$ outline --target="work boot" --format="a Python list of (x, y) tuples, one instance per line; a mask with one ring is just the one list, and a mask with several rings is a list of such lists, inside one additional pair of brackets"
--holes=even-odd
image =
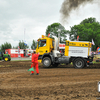
[(34, 75), (34, 73), (32, 73), (29, 75)]
[(39, 75), (39, 73), (35, 74), (38, 75)]

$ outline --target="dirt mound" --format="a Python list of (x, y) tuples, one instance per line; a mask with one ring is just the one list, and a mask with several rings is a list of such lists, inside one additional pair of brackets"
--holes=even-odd
[[(32, 62), (28, 61), (12, 61), (10, 62), (0, 62), (0, 100), (41, 100), (96, 100), (100, 97), (100, 93), (98, 91), (98, 83), (100, 80), (100, 65), (98, 64), (92, 65), (94, 66), (87, 67), (83, 69), (76, 69), (71, 65), (65, 66), (67, 65), (60, 65), (56, 68), (44, 68), (40, 63), (39, 70), (39, 75), (34, 75), (30, 75), (30, 72), (26, 71), (30, 68)], [(35, 73), (36, 74), (36, 70)]]

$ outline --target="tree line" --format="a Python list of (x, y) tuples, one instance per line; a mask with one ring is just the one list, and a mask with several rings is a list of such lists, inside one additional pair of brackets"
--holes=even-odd
[[(19, 45), (20, 50), (21, 49), (26, 49), (30, 47), (25, 43), (23, 41), (19, 41), (18, 45), (18, 46), (16, 46), (15, 47), (11, 45), (11, 43), (6, 42), (0, 46), (0, 51), (5, 52), (5, 49), (18, 49), (18, 48)], [(34, 40), (32, 42), (31, 49), (36, 49), (37, 42)]]
[(63, 43), (65, 42), (67, 35), (69, 35), (69, 39), (72, 41), (76, 41), (77, 40), (77, 36), (79, 36), (79, 41), (88, 41), (92, 42), (92, 38), (93, 40), (95, 44), (95, 45), (92, 46), (92, 50), (96, 51), (97, 47), (100, 47), (100, 22), (96, 21), (96, 18), (91, 17), (86, 19), (85, 19), (82, 21), (77, 25), (72, 26), (71, 25), (70, 30), (66, 30), (60, 23), (54, 23), (48, 26), (46, 31), (46, 35), (48, 35), (50, 32), (52, 36), (53, 35), (54, 35), (58, 37), (58, 34), (60, 34), (60, 42)]
[[(96, 18), (94, 18), (90, 17), (90, 18), (85, 19), (82, 21), (77, 25), (72, 26), (69, 28), (71, 28), (70, 30), (66, 30), (64, 26), (63, 26), (59, 23), (54, 23), (50, 25), (48, 25), (46, 30), (45, 34), (47, 37), (50, 32), (50, 37), (53, 38), (52, 36), (55, 36), (60, 37), (60, 43), (65, 43), (67, 36), (68, 35), (69, 35), (69, 39), (72, 41), (74, 41), (78, 38), (76, 37), (79, 36), (79, 41), (90, 41), (91, 43), (92, 39), (93, 39), (95, 43), (95, 44), (92, 49), (95, 50), (96, 50), (97, 47), (100, 47), (100, 24), (97, 20), (96, 22)], [(10, 48), (17, 49), (18, 49), (18, 46), (14, 47), (12, 47), (10, 43), (7, 42), (5, 43), (0, 46), (0, 50), (3, 51), (6, 49), (12, 49)], [(19, 41), (19, 45), (20, 49), (26, 49), (30, 47), (28, 45), (24, 45), (26, 44), (22, 41)], [(32, 42), (31, 49), (36, 49), (37, 43), (37, 41), (33, 40)]]

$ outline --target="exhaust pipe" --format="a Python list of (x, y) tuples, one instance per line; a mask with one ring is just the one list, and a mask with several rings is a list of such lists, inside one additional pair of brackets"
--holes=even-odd
[(54, 57), (58, 57), (59, 52), (60, 54), (59, 49), (59, 39), (55, 36), (53, 36), (54, 40), (55, 38), (54, 47), (53, 53)]
[(52, 37), (55, 39), (54, 46), (54, 50), (58, 50), (59, 47), (58, 42), (58, 38), (55, 36)]

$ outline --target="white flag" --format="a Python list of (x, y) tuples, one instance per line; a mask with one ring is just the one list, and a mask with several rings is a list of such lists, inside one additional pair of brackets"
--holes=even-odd
[(96, 45), (95, 44), (92, 38), (92, 45)]
[(27, 43), (28, 42), (24, 41), (24, 45), (27, 45)]

